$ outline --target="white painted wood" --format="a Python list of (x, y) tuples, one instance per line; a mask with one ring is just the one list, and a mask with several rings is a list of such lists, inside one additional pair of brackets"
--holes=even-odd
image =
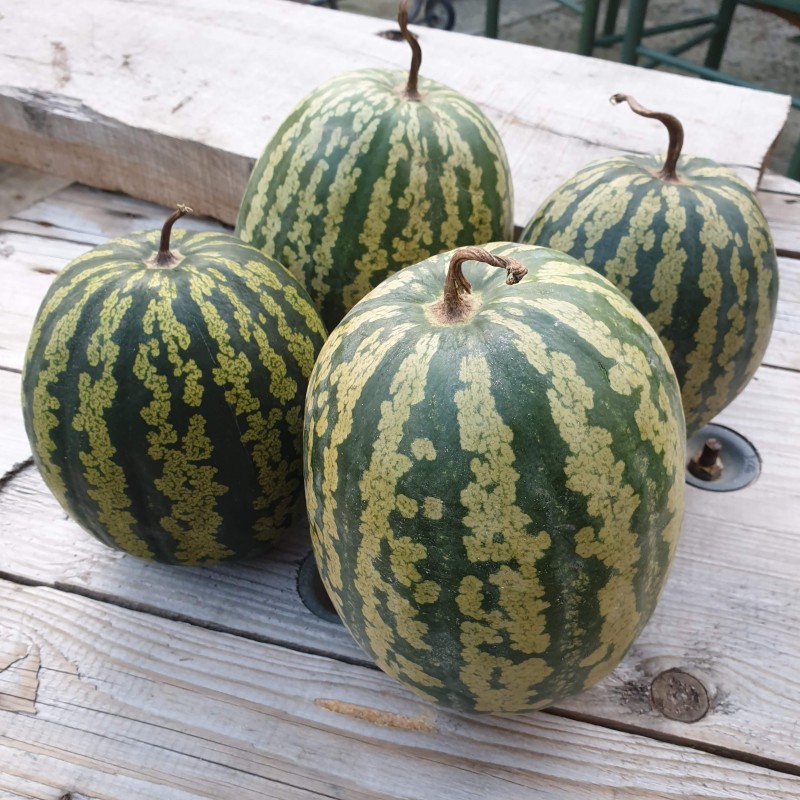
[(29, 712), (0, 711), (0, 761), (11, 768), (0, 780), (22, 797), (37, 797), (43, 783), (92, 798), (283, 798), (290, 800), (339, 797), (350, 800), (446, 797), (450, 800), (537, 798), (653, 798), (674, 797), (788, 800), (800, 791), (799, 778), (681, 747), (541, 713), (509, 717), (478, 717), (453, 713), (422, 703), (379, 671), (305, 655), (47, 589), (21, 587), (2, 581), (0, 586), (5, 640), (16, 642), (23, 656), (2, 673), (2, 688), (12, 691), (19, 672), (28, 672), (19, 694), (33, 705)]
[[(232, 0), (223, 7), (215, 0), (89, 0), (49, 3), (47, 15), (27, 0), (5, 0), (0, 37), (0, 158), (171, 206), (179, 200), (228, 223), (233, 221), (252, 162), (292, 108), (325, 78), (358, 67), (409, 67), (408, 46), (377, 35), (392, 26), (383, 20), (276, 0)], [(523, 225), (556, 185), (590, 160), (624, 151), (662, 151), (666, 145), (661, 127), (608, 104), (609, 95), (622, 91), (680, 116), (686, 129), (686, 150), (730, 164), (755, 187), (766, 155), (786, 120), (789, 98), (529, 46), (422, 28), (423, 75), (451, 85), (479, 104), (495, 123), (506, 145), (516, 189), (515, 221)], [(742, 136), (737, 120), (748, 119), (748, 136)]]

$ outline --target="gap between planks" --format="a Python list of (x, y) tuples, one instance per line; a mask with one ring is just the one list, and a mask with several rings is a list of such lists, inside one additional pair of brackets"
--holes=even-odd
[(665, 743), (689, 748), (733, 761), (747, 763), (794, 777), (800, 776), (800, 766), (782, 760), (759, 756), (746, 751), (699, 741), (691, 738), (639, 726), (589, 714), (556, 708), (550, 708), (543, 711), (563, 718), (607, 728), (621, 732), (642, 736)]
[[(685, 740), (668, 733), (647, 729), (642, 733), (641, 729), (636, 732), (642, 735), (663, 741), (674, 741), (679, 742), (685, 745), (705, 752), (716, 753), (722, 749), (729, 753), (736, 754), (731, 757), (741, 761), (746, 761), (757, 764), (770, 762), (772, 760), (757, 756), (753, 758), (750, 754), (745, 754), (749, 757), (744, 758), (735, 749), (720, 748), (708, 743), (700, 743), (699, 748), (697, 742), (693, 740)], [(629, 727), (626, 723), (609, 720), (603, 716), (601, 718), (605, 727), (618, 730), (625, 730)], [(197, 621), (190, 619), (179, 614), (175, 616), (176, 621), (183, 621), (189, 624), (197, 624)], [(229, 630), (224, 626), (219, 626), (220, 632), (228, 632), (239, 637), (243, 634), (235, 630)], [(65, 587), (56, 582), (51, 587), (63, 591), (71, 591), (71, 587)], [(551, 710), (550, 713), (563, 715), (569, 715), (575, 713), (570, 711)], [(279, 644), (284, 647), (287, 646), (275, 640), (264, 637), (262, 642)], [(198, 624), (211, 630), (215, 630), (213, 623), (209, 624), (201, 621)], [(775, 366), (774, 369), (790, 372), (796, 371), (790, 368)], [(148, 608), (136, 608), (132, 606), (132, 610), (142, 611), (144, 613), (152, 613)], [(347, 659), (335, 654), (334, 658), (347, 663)], [(19, 370), (10, 368), (6, 371), (19, 374)], [(250, 637), (254, 641), (262, 641), (258, 636)], [(354, 659), (349, 663), (357, 664), (361, 663)], [(91, 599), (103, 599), (101, 598), (94, 598), (89, 594), (85, 595)], [(785, 770), (789, 774), (796, 774), (796, 772)], [(41, 586), (51, 586), (42, 582)], [(161, 616), (160, 611), (156, 610), (156, 613)], [(311, 655), (316, 651), (309, 651)], [(768, 768), (773, 769), (775, 768), (768, 765)], [(249, 637), (245, 632), (244, 637)], [(322, 650), (319, 654), (324, 654)]]
[[(534, 787), (552, 798), (572, 797), (579, 786), (596, 798), (687, 796), (717, 797), (720, 790), (738, 798), (791, 798), (798, 785), (791, 775), (711, 754), (555, 714), (465, 715), (425, 704), (375, 669), (368, 671), (257, 644), (225, 642), (191, 627), (142, 617), (119, 608), (105, 608), (82, 598), (59, 599), (58, 592), (39, 588), (22, 588), (0, 582), (0, 595), (8, 612), (4, 621), (26, 620), (27, 628), (17, 628), (40, 664), (33, 697), (40, 714), (18, 714), (17, 751), (57, 759), (62, 771), (77, 764), (86, 781), (110, 778), (94, 774), (101, 761), (93, 737), (103, 737), (115, 768), (110, 779), (196, 780), (198, 767), (216, 781), (232, 770), (250, 781), (248, 797), (272, 782), (314, 791), (334, 787), (350, 788), (344, 797), (432, 796), (405, 793), (403, 774), (412, 767), (408, 780), (452, 789), (450, 796), (479, 798), (487, 788), (505, 788), (504, 797), (525, 798)], [(142, 772), (131, 748), (157, 748)], [(220, 680), (219, 666), (229, 665), (225, 680)], [(103, 730), (116, 719), (112, 737)], [(301, 757), (309, 751), (317, 754), (313, 762)]]
[[(298, 654), (324, 658), (352, 666), (364, 668), (380, 673), (380, 669), (368, 658), (351, 658), (339, 651), (303, 646), (297, 641), (283, 640), (192, 616), (116, 595), (110, 592), (77, 586), (63, 581), (44, 581), (0, 569), (0, 581), (34, 589), (48, 589), (93, 602), (166, 621), (186, 625), (210, 632), (232, 636), (251, 642), (284, 649)], [(736, 762), (743, 762), (778, 773), (800, 778), (800, 765), (734, 748), (722, 746), (662, 730), (588, 713), (555, 706), (541, 709), (541, 713), (667, 744), (687, 748)], [(317, 703), (322, 707), (381, 725), (386, 723), (391, 727), (406, 727), (410, 730), (429, 730), (424, 726), (407, 726), (382, 721), (380, 713), (376, 716), (369, 707), (353, 706), (348, 712), (348, 703), (335, 706), (338, 701), (326, 701)], [(0, 479), (0, 491), (23, 471), (34, 466), (31, 458)], [(401, 716), (388, 714), (387, 719)]]
[[(177, 194), (193, 207), (233, 223), (254, 158), (299, 101), (323, 80), (360, 66), (409, 68), (408, 48), (378, 35), (392, 22), (274, 0), (237, 0), (223, 19), (214, 0), (183, 0), (163, 6), (147, 3), (150, 24), (145, 32), (139, 22), (141, 3), (82, 0), (77, 11), (63, 7), (43, 21), (25, 0), (6, 0), (7, 12), (0, 33), (0, 64), (7, 76), (0, 90), (0, 105), (4, 110), (0, 151), (5, 157), (170, 204)], [(698, 155), (715, 155), (719, 162), (742, 166), (750, 185), (755, 185), (770, 147), (788, 116), (789, 97), (693, 79), (551, 50), (421, 27), (425, 76), (452, 86), (489, 111), (505, 145), (517, 189), (515, 221), (523, 224), (554, 187), (583, 163), (624, 150), (652, 152), (663, 147), (663, 133), (653, 126), (631, 124), (627, 115), (611, 110), (606, 98), (617, 87), (645, 99), (657, 94), (681, 116)], [(714, 103), (723, 119), (737, 119), (746, 104), (751, 110), (752, 128), (744, 141), (735, 126), (708, 118), (708, 103)], [(71, 82), (53, 65), (53, 43), (69, 53)], [(265, 76), (281, 76), (269, 81), (270, 93), (263, 92)], [(236, 80), (220, 83), (219, 75), (236, 75)], [(219, 125), (234, 118), (236, 125)]]
[[(106, 593), (84, 589), (60, 582), (50, 583), (0, 571), (0, 580), (29, 588), (54, 590), (95, 602), (168, 621), (192, 626), (200, 629), (232, 636), (256, 643), (282, 648), (300, 654), (324, 658), (379, 672), (379, 668), (369, 660), (352, 659), (334, 651), (302, 647), (296, 642), (278, 640), (181, 614), (169, 612), (164, 609), (138, 602), (134, 602)], [(694, 750), (737, 762), (742, 762), (783, 774), (800, 778), (800, 766), (782, 760), (759, 756), (744, 750), (738, 750), (650, 728), (590, 714), (576, 712), (554, 706), (540, 709), (541, 713), (602, 728)], [(431, 727), (381, 721), (381, 716), (368, 707), (345, 704), (336, 705), (336, 701), (321, 700), (317, 704), (329, 710), (369, 721), (375, 724), (432, 732)]]
[[(165, 608), (117, 595), (110, 592), (82, 587), (62, 581), (46, 581), (0, 569), (0, 580), (26, 587), (51, 589), (106, 605), (124, 609), (131, 612), (144, 614), (167, 621), (190, 625), (207, 631), (233, 636), (256, 643), (279, 647), (302, 654), (332, 659), (347, 664), (377, 670), (379, 668), (365, 655), (362, 659), (350, 657), (339, 651), (303, 646), (297, 641), (285, 640), (264, 635), (183, 613), (171, 611)], [(18, 469), (10, 471), (0, 482), (0, 491), (25, 469), (34, 466), (31, 459)]]
[[(733, 424), (735, 428), (743, 425), (742, 420), (747, 420), (747, 424), (742, 430), (750, 438), (756, 441), (765, 440), (762, 444), (769, 444), (770, 462), (771, 471), (770, 476), (762, 476), (762, 481), (758, 486), (767, 491), (758, 493), (762, 502), (770, 506), (771, 500), (783, 498), (787, 491), (792, 491), (792, 474), (791, 443), (782, 445), (783, 439), (773, 441), (775, 434), (769, 435), (772, 428), (772, 423), (775, 417), (773, 407), (762, 406), (756, 400), (758, 396), (773, 398), (775, 403), (783, 397), (788, 403), (793, 390), (793, 379), (787, 383), (786, 378), (782, 378), (776, 382), (776, 378), (783, 375), (792, 374), (791, 371), (780, 371), (768, 369), (754, 379), (752, 390), (747, 393), (745, 405), (740, 412), (727, 412), (720, 421), (724, 424)], [(712, 534), (712, 530), (709, 526), (717, 524), (712, 518), (707, 527), (702, 519), (695, 513), (693, 522), (695, 545), (688, 551), (683, 551), (689, 558), (682, 561), (682, 570), (683, 576), (681, 585), (689, 586), (694, 579), (692, 573), (699, 575), (706, 569), (711, 567), (711, 562), (706, 566), (703, 557), (703, 552), (698, 550), (696, 541)], [(614, 718), (615, 685), (611, 686), (607, 685), (603, 693), (594, 696), (590, 703), (595, 709), (594, 715), (605, 720), (611, 719), (611, 724), (616, 729), (623, 730), (625, 725), (637, 723), (630, 723), (630, 715), (622, 714), (622, 720)], [(667, 655), (671, 651), (668, 647), (666, 652), (661, 652), (659, 648), (653, 649), (652, 634), (651, 641), (645, 641), (645, 637), (639, 637), (642, 644), (641, 652), (632, 655), (624, 662), (622, 671), (617, 673), (617, 682), (627, 685), (627, 680), (634, 671), (644, 655)], [(48, 588), (54, 588), (64, 591), (79, 595), (85, 591), (81, 588), (76, 592), (72, 592), (71, 584), (59, 579), (66, 575), (76, 581), (88, 579), (77, 574), (73, 575), (68, 570), (65, 574), (61, 555), (57, 555), (57, 570), (60, 570), (51, 581), (35, 581), (36, 571), (30, 573), (34, 579), (34, 583)], [(117, 600), (106, 600), (116, 597), (114, 588), (120, 573), (115, 573), (116, 577), (107, 575), (106, 579), (111, 578), (104, 588), (99, 589), (95, 588), (88, 590), (96, 593), (95, 597), (100, 598), (109, 605), (123, 605), (127, 603), (137, 610), (141, 610), (141, 601), (134, 597), (126, 599), (121, 603)], [(298, 621), (296, 608), (301, 610), (298, 598), (294, 597), (294, 605), (287, 603), (285, 593), (292, 590), (289, 586), (277, 587), (280, 595), (277, 601), (281, 607), (277, 610), (284, 614), (278, 621), (275, 627), (279, 629), (281, 625), (286, 625), (286, 619), (290, 620), (289, 624), (295, 625)], [(232, 632), (235, 635), (255, 641), (272, 642), (281, 642), (286, 641), (280, 637), (246, 634), (242, 635), (238, 628), (212, 621), (210, 624), (206, 622), (200, 622), (198, 626)], [(64, 552), (74, 553), (70, 556), (73, 560), (77, 557), (87, 570), (91, 568), (92, 558), (89, 537), (86, 537), (86, 542), (79, 547), (76, 539), (74, 547), (68, 544)], [(305, 551), (301, 553), (296, 546), (292, 545), (288, 550), (288, 560), (285, 552), (281, 557), (281, 562), (276, 564), (275, 569), (279, 571), (294, 571)], [(675, 730), (682, 730), (682, 726), (667, 726), (659, 725), (651, 716), (649, 722), (658, 731), (657, 738), (665, 740), (685, 741), (684, 737), (680, 734), (676, 737)], [(722, 561), (716, 562), (717, 566), (729, 571), (737, 567), (738, 562), (733, 553), (710, 551), (708, 555), (709, 559), (716, 552), (715, 558), (723, 556)], [(696, 654), (698, 658), (703, 653), (696, 653), (691, 644), (692, 640), (684, 641), (683, 637), (677, 637), (674, 644), (670, 639), (670, 647), (677, 643), (681, 649), (688, 644), (690, 648), (682, 658), (688, 659), (688, 665), (694, 664)], [(133, 572), (127, 573), (129, 579), (133, 577), (136, 581), (148, 581), (147, 569), (131, 562), (129, 566), (134, 567)], [(779, 522), (784, 526), (787, 522), (792, 510), (787, 507), (784, 514), (786, 520), (775, 513), (762, 523), (766, 526), (774, 525)], [(694, 738), (692, 746), (707, 752), (714, 752), (721, 747), (713, 741), (699, 742)], [(168, 608), (164, 614), (159, 609), (155, 613), (160, 616), (167, 618), (171, 615), (179, 619), (195, 622), (191, 615), (185, 613), (177, 615)], [(107, 562), (115, 558), (117, 554), (96, 544), (98, 556)], [(748, 501), (744, 497), (740, 497), (738, 503), (726, 519), (739, 519), (740, 507), (743, 502), (746, 506)], [(748, 702), (741, 707), (747, 716), (748, 710), (752, 711), (756, 708), (758, 699), (747, 694)], [(782, 760), (779, 758), (771, 758), (767, 755), (759, 755), (757, 747), (753, 763), (760, 763), (765, 760), (771, 764)], [(340, 628), (336, 637), (338, 646), (342, 648), (347, 647), (349, 640)], [(209, 576), (212, 581), (219, 579), (221, 584), (225, 589), (225, 582), (231, 583), (232, 577), (221, 572), (217, 577)], [(180, 586), (174, 598), (170, 592), (163, 602), (171, 603), (177, 601), (185, 607), (185, 602), (180, 601)], [(734, 660), (732, 664), (734, 670), (739, 669), (741, 663), (746, 664), (749, 668), (753, 668), (757, 662), (749, 661), (745, 658), (744, 662)], [(359, 658), (342, 658), (341, 651), (332, 656), (338, 660), (356, 664), (360, 663)], [(787, 531), (795, 529), (780, 527), (782, 539), (786, 540), (783, 546), (789, 548), (791, 544), (787, 535)], [(722, 506), (712, 504), (710, 510), (711, 516), (719, 520), (719, 511)], [(774, 576), (785, 584), (788, 574), (785, 569), (778, 573)], [(237, 579), (238, 586), (232, 587), (239, 592), (247, 590), (246, 584)], [(716, 625), (715, 619), (709, 619), (705, 627), (701, 626), (698, 631), (708, 630), (710, 626)], [(776, 481), (775, 470), (783, 470), (788, 469), (785, 476)], [(728, 538), (744, 535), (744, 530), (739, 532), (730, 530)], [(710, 611), (718, 615), (726, 610), (720, 607), (714, 606)], [(682, 607), (674, 609), (680, 613), (670, 624), (679, 624)], [(741, 751), (734, 746), (727, 746), (725, 751), (735, 753)], [(23, 506), (19, 508), (20, 519), (26, 516), (26, 510)], [(149, 574), (156, 576), (152, 580), (161, 580), (158, 569)], [(350, 653), (360, 653), (350, 641)], [(790, 596), (784, 592), (783, 600), (790, 602)], [(741, 518), (747, 526), (748, 515), (744, 514)], [(575, 713), (575, 704), (566, 711), (570, 713)], [(197, 587), (196, 583), (188, 587), (190, 593)], [(332, 652), (318, 647), (314, 652)], [(762, 638), (769, 636), (770, 630), (764, 630)], [(316, 635), (318, 640), (324, 641), (328, 635), (320, 636)], [(245, 582), (253, 578), (249, 575), (243, 575)], [(715, 602), (720, 599), (712, 595), (708, 598)], [(649, 727), (643, 735), (652, 735)], [(784, 686), (789, 688), (793, 685), (791, 680)], [(289, 645), (290, 649), (296, 647), (296, 643)], [(763, 560), (765, 565), (768, 560), (766, 555)], [(257, 576), (259, 580), (263, 580), (264, 575)], [(764, 480), (768, 477), (768, 482), (765, 486)], [(757, 562), (754, 566), (757, 568), (761, 562)], [(739, 687), (738, 680), (733, 686)], [(752, 729), (750, 733), (757, 732), (757, 729)], [(700, 555), (702, 563), (697, 562)], [(272, 611), (276, 611), (273, 602)], [(305, 614), (306, 620), (311, 615)], [(46, 541), (45, 544), (45, 553), (47, 553)], [(750, 621), (758, 621), (755, 617)], [(297, 649), (302, 651), (302, 645)], [(187, 574), (187, 581), (191, 582)], [(730, 608), (726, 613), (730, 614)], [(768, 738), (762, 741), (768, 742)], [(317, 627), (322, 625), (318, 622)], [(742, 654), (736, 653), (737, 657)], [(672, 606), (668, 604), (665, 608)], [(36, 558), (41, 557), (37, 554)]]

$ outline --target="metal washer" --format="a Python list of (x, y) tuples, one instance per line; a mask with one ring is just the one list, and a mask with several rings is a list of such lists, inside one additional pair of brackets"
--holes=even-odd
[(690, 485), (700, 489), (718, 492), (726, 492), (742, 489), (756, 480), (761, 472), (761, 459), (753, 444), (735, 431), (727, 427), (713, 423), (707, 425), (689, 439), (687, 443), (687, 458), (691, 458), (701, 451), (705, 442), (712, 437), (721, 443), (720, 460), (724, 468), (718, 479), (707, 481), (696, 477), (687, 469), (685, 474), (686, 482)]

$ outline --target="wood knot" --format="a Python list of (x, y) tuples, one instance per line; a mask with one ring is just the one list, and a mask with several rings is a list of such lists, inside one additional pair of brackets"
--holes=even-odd
[(652, 681), (650, 694), (652, 707), (670, 719), (688, 723), (695, 722), (703, 718), (708, 713), (711, 704), (708, 691), (702, 682), (694, 676), (679, 669), (671, 669), (661, 673)]

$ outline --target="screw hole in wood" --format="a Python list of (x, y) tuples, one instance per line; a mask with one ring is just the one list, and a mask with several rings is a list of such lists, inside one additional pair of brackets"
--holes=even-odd
[(299, 568), (297, 578), (297, 587), (298, 593), (303, 603), (314, 615), (327, 622), (341, 625), (341, 621), (331, 601), (320, 576), (312, 550), (303, 560)]

